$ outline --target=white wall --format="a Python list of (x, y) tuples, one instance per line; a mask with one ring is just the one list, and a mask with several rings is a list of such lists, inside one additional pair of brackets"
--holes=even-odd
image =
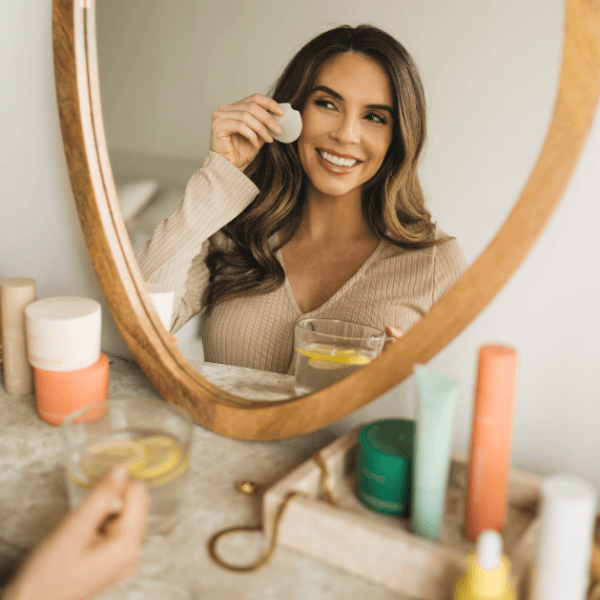
[[(471, 326), (431, 362), (430, 366), (459, 380), (461, 392), (455, 420), (454, 446), (467, 449), (477, 346), (493, 340), (517, 346), (521, 355), (519, 390), (514, 429), (514, 465), (546, 473), (558, 470), (581, 474), (600, 486), (600, 437), (597, 432), (600, 421), (600, 352), (598, 307), (600, 303), (600, 239), (598, 235), (600, 176), (597, 166), (600, 155), (600, 124), (598, 120), (567, 194), (537, 246), (514, 277), (487, 310)], [(51, 0), (4, 0), (0, 18), (0, 136), (0, 276), (26, 275), (37, 279), (41, 295), (77, 294), (101, 298), (84, 245), (73, 202), (63, 153), (53, 83), (50, 24)], [(406, 407), (391, 394), (367, 407), (363, 416), (373, 418), (406, 412)], [(460, 40), (475, 39), (487, 9), (506, 3), (472, 1), (476, 13), (473, 30), (464, 22)], [(516, 157), (526, 137), (499, 138), (489, 152)], [(111, 352), (123, 348), (122, 341), (105, 312), (102, 348)], [(493, 196), (495, 190), (486, 190), (486, 176), (478, 167), (471, 170), (475, 181), (465, 183)], [(468, 93), (454, 104), (456, 111), (470, 99), (476, 106), (474, 91), (469, 88), (470, 77), (466, 72), (462, 77)], [(438, 34), (447, 32), (448, 13), (439, 17)], [(481, 116), (478, 127), (496, 127), (492, 112), (488, 122)], [(463, 148), (461, 141), (441, 135), (444, 142), (457, 144), (456, 154)], [(525, 180), (508, 168), (505, 178), (519, 180), (518, 188)], [(259, 60), (254, 57), (244, 57), (243, 71)], [(551, 75), (546, 77), (541, 89), (552, 89)], [(514, 85), (520, 85), (526, 74), (520, 70)], [(539, 73), (529, 63), (530, 76), (535, 79)], [(514, 16), (516, 36), (522, 17)], [(546, 93), (540, 94), (540, 106), (545, 106)], [(432, 133), (445, 127), (442, 119)], [(212, 54), (213, 66), (220, 56)], [(429, 48), (431, 54), (446, 54)], [(536, 106), (529, 105), (531, 118)], [(470, 54), (467, 45), (460, 53)], [(499, 56), (506, 49), (498, 45)], [(513, 10), (526, 10), (513, 4)]]
[(102, 346), (104, 350), (131, 356), (106, 306), (91, 263), (80, 226), (70, 184), (62, 143), (54, 83), (51, 26), (51, 0), (3, 0), (0, 15), (0, 111), (0, 277), (32, 276), (37, 282), (38, 298), (71, 295), (93, 297), (102, 303), (103, 317)]
[(378, 25), (401, 41), (413, 56), (423, 78), (428, 108), (429, 138), (420, 172), (430, 209), (444, 230), (458, 238), (470, 261), (481, 252), (510, 210), (538, 155), (550, 120), (559, 73), (563, 14), (562, 0), (349, 0), (286, 2), (279, 0), (203, 0), (178, 0), (176, 11), (171, 0), (101, 0), (97, 10), (98, 48), (102, 96), (108, 145), (112, 153), (137, 153), (196, 161), (199, 167), (209, 147), (211, 114), (223, 103), (231, 103), (256, 92), (267, 93), (294, 53), (313, 36), (336, 25), (367, 23)]

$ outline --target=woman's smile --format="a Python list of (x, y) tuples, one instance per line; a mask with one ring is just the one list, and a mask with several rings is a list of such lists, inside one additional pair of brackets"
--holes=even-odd
[(308, 187), (309, 198), (315, 194), (330, 197), (360, 199), (364, 184), (374, 177), (383, 163), (392, 139), (394, 113), (391, 86), (388, 76), (379, 63), (358, 53), (344, 53), (331, 58), (323, 66), (302, 112), (303, 124), (302, 133), (298, 141), (298, 153), (309, 182)]
[(350, 173), (354, 167), (361, 163), (356, 157), (348, 155), (342, 155), (331, 150), (317, 149), (316, 152), (318, 153), (322, 166), (331, 173), (343, 175)]

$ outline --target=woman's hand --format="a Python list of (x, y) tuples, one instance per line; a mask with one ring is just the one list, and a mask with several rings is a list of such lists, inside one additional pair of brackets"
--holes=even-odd
[(89, 493), (82, 504), (64, 520), (57, 530), (28, 558), (16, 578), (8, 587), (3, 597), (8, 600), (82, 600), (90, 598), (134, 573), (137, 567), (138, 556), (145, 530), (148, 505), (145, 485), (141, 482), (128, 482), (128, 469), (126, 465), (116, 465)]
[(385, 330), (386, 338), (384, 344), (383, 350), (385, 350), (397, 341), (406, 331), (402, 329), (397, 327), (386, 327)]
[(270, 144), (274, 141), (268, 129), (278, 134), (282, 131), (277, 119), (267, 111), (283, 116), (284, 112), (277, 102), (270, 98), (261, 94), (255, 94), (247, 98), (229, 105), (223, 105), (212, 114), (211, 140), (210, 149), (222, 155), (233, 164), (242, 170), (254, 159), (265, 142)]

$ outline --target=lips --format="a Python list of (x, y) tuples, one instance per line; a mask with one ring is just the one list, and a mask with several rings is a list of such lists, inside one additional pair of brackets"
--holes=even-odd
[(362, 162), (356, 156), (345, 154), (341, 154), (330, 150), (316, 149), (320, 164), (329, 172), (335, 174), (346, 174), (351, 172), (356, 166)]

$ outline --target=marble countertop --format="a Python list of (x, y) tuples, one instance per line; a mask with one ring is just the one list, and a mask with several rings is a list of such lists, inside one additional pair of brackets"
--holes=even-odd
[(294, 385), (294, 376), (290, 375), (262, 371), (254, 369), (189, 360), (189, 364), (205, 378), (215, 385), (227, 392), (252, 400), (272, 401), (286, 399), (295, 396)]
[[(148, 537), (143, 548), (138, 574), (143, 577), (175, 582), (186, 587), (196, 600), (365, 600), (388, 600), (399, 598), (398, 594), (313, 559), (283, 548), (277, 548), (271, 560), (259, 570), (248, 573), (236, 573), (224, 570), (212, 562), (207, 552), (207, 540), (216, 531), (230, 526), (259, 524), (261, 519), (261, 496), (244, 496), (235, 489), (235, 481), (249, 479), (268, 487), (332, 440), (332, 433), (320, 431), (278, 442), (245, 442), (224, 437), (194, 425), (189, 485), (182, 506), (180, 523), (168, 535)], [(63, 466), (63, 444), (59, 428), (40, 420), (36, 413), (34, 396), (10, 396), (0, 389), (0, 572), (21, 560), (29, 549), (43, 539), (67, 513), (67, 496)], [(164, 401), (135, 363), (111, 357), (109, 397), (132, 395), (148, 397), (148, 407)], [(262, 534), (238, 536), (222, 543), (229, 557), (236, 556), (241, 563), (249, 563), (256, 559), (266, 544)], [(263, 400), (268, 389), (276, 397), (287, 392), (291, 379), (275, 375), (273, 381), (257, 378), (247, 391), (250, 397), (254, 390)], [(237, 374), (230, 372), (229, 377), (214, 366), (198, 366), (209, 377), (209, 371), (221, 378), (219, 385), (231, 384)], [(122, 596), (110, 591), (102, 595), (102, 600), (116, 600)], [(243, 396), (243, 391), (236, 387), (235, 392)], [(248, 381), (246, 372), (239, 378)]]

